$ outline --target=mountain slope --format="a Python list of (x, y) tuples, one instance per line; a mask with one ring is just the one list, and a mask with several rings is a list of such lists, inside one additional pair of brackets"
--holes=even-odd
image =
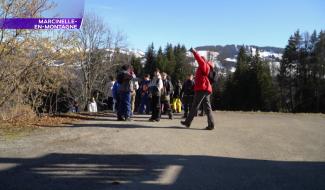
[[(218, 45), (216, 46), (202, 46), (195, 48), (200, 52), (212, 52), (213, 55), (218, 54), (218, 56), (212, 57), (209, 58), (212, 60), (220, 64), (225, 68), (231, 71), (236, 64), (236, 59), (240, 48), (243, 47), (242, 45), (230, 45), (222, 46)], [(244, 46), (245, 49), (248, 54), (256, 55), (256, 51), (258, 48), (260, 56), (263, 60), (268, 61), (272, 63), (277, 62), (279, 62), (282, 57), (282, 54), (284, 49), (282, 48), (272, 47), (270, 46), (262, 47), (251, 45), (247, 46)]]

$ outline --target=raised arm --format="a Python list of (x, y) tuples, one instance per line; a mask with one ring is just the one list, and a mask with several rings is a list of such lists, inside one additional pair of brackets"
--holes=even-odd
[(191, 48), (191, 50), (190, 50), (193, 54), (199, 65), (199, 69), (203, 72), (204, 75), (208, 75), (209, 69), (209, 65), (205, 59), (203, 59), (195, 49)]

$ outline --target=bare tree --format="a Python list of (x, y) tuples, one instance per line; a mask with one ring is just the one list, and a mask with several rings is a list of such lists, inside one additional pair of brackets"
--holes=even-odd
[[(0, 29), (0, 77), (1, 81), (0, 88), (1, 86), (0, 99), (0, 107), (7, 101), (12, 98), (11, 96), (16, 92), (25, 81), (25, 77), (36, 63), (44, 59), (36, 55), (32, 50), (37, 50), (38, 43), (36, 45), (34, 40), (40, 36), (40, 32), (32, 30), (10, 30)], [(30, 17), (39, 17), (43, 11), (50, 9), (54, 5), (45, 0), (0, 0), (0, 18), (19, 17), (24, 17), (28, 15)]]
[[(51, 102), (53, 95), (57, 95), (62, 88), (69, 89), (70, 99), (79, 98), (79, 102), (85, 102), (90, 97), (93, 90), (98, 89), (104, 92), (108, 76), (121, 61), (120, 49), (126, 46), (124, 34), (120, 33), (115, 34), (104, 24), (103, 20), (95, 15), (87, 15), (84, 20), (82, 28), (77, 31), (48, 31), (26, 30), (0, 30), (0, 112), (6, 108), (21, 104), (26, 104), (31, 106), (35, 111), (39, 111), (40, 106), (45, 102), (50, 101), (50, 105), (57, 103), (57, 99), (54, 98), (56, 102)], [(48, 0), (0, 0), (0, 18), (21, 17), (42, 17), (42, 13), (55, 5)], [(64, 66), (57, 67), (51, 63), (60, 60), (64, 62)], [(56, 112), (51, 106), (50, 112)], [(81, 76), (77, 75), (81, 72)]]
[(80, 30), (73, 33), (74, 38), (76, 41), (75, 45), (76, 51), (76, 56), (79, 64), (81, 68), (82, 91), (82, 95), (81, 100), (85, 103), (92, 95), (92, 91), (96, 88), (105, 92), (104, 86), (107, 81), (108, 76), (112, 71), (114, 67), (120, 63), (118, 59), (120, 55), (120, 49), (125, 47), (125, 36), (121, 33), (114, 34), (110, 28), (104, 23), (103, 19), (94, 14), (87, 14), (84, 18), (82, 26)]
[[(5, 107), (12, 107), (18, 104), (29, 104), (35, 110), (40, 105), (42, 100), (49, 92), (56, 91), (64, 82), (68, 81), (67, 76), (63, 69), (54, 68), (50, 66), (53, 60), (69, 58), (66, 47), (71, 43), (66, 32), (48, 32), (32, 30), (8, 30), (0, 29), (0, 108)], [(46, 0), (0, 0), (0, 18), (21, 17), (41, 17), (43, 12), (53, 7), (52, 3)]]

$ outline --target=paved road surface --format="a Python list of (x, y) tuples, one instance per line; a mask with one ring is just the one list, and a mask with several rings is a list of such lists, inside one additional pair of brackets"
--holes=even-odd
[(103, 190), (101, 189), (160, 190), (174, 189), (185, 190), (253, 189), (286, 190), (325, 189), (325, 116), (318, 114), (296, 114), (221, 112), (215, 112), (216, 128), (213, 132), (202, 130), (206, 125), (206, 118), (196, 118), (191, 129), (185, 129), (179, 125), (180, 116), (172, 121), (164, 118), (160, 123), (150, 123), (147, 116), (136, 116), (133, 122), (117, 122), (111, 114), (105, 114), (92, 121), (84, 121), (67, 127), (44, 127), (20, 138), (8, 138), (0, 135), (0, 189), (35, 190)]

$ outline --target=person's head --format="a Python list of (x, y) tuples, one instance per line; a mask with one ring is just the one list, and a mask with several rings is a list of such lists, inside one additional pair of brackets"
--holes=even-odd
[(149, 80), (150, 79), (150, 75), (149, 74), (145, 74), (144, 77), (145, 80)]
[(130, 71), (131, 70), (131, 66), (129, 65), (123, 65), (122, 68), (123, 71)]
[(160, 70), (158, 69), (156, 69), (154, 73), (154, 76), (156, 76), (160, 75)]
[(92, 97), (91, 101), (94, 102), (95, 102), (95, 97)]
[(188, 80), (193, 80), (193, 74), (189, 74), (187, 77)]
[(165, 80), (167, 79), (167, 73), (163, 72), (162, 75), (162, 79)]

